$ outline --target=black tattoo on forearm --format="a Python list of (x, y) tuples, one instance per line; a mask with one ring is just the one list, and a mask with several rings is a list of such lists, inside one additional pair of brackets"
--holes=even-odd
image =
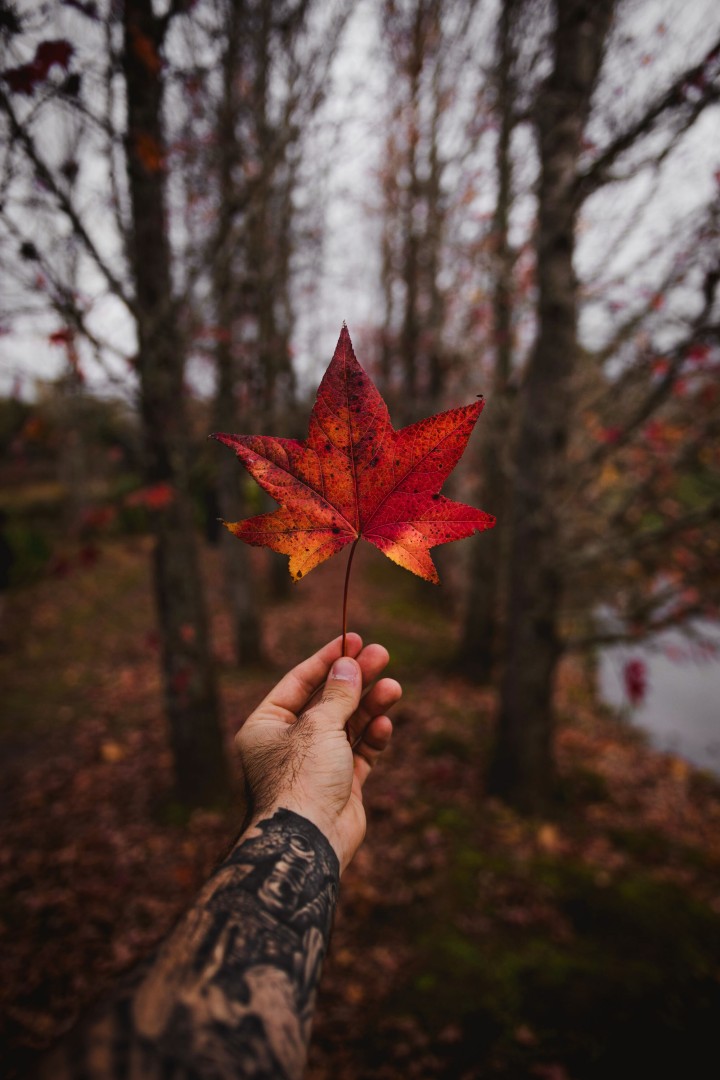
[(337, 896), (339, 868), (335, 853), (321, 832), (307, 820), (287, 810), (278, 810), (271, 819), (260, 821), (255, 835), (240, 842), (205, 887), (198, 900), (150, 962), (143, 966), (111, 1003), (82, 1026), (45, 1061), (40, 1075), (57, 1078), (72, 1076), (90, 1080), (152, 1078), (252, 1078), (256, 1080), (293, 1080), (303, 1074), (317, 985), (328, 942)]

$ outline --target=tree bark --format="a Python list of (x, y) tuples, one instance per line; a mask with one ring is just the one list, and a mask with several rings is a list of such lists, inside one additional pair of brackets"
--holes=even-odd
[(552, 698), (554, 674), (561, 652), (559, 625), (562, 580), (557, 548), (559, 514), (556, 503), (565, 481), (566, 449), (573, 406), (572, 376), (577, 357), (577, 286), (573, 265), (577, 202), (574, 193), (583, 134), (615, 4), (581, 0), (557, 0), (552, 72), (538, 94), (536, 114), (541, 171), (538, 195), (537, 253), (538, 300), (538, 333), (522, 389), (510, 524), (512, 530), (507, 609), (507, 633), (496, 744), (489, 777), (489, 789), (526, 812), (543, 812), (554, 794), (553, 717)]
[[(238, 541), (227, 529), (221, 527), (220, 546), (226, 595), (233, 626), (236, 661), (241, 665), (255, 664), (263, 661), (262, 634), (258, 611), (257, 588), (250, 562), (249, 552), (246, 546)], [(236, 431), (238, 418), (233, 407), (235, 382), (233, 360), (230, 342), (219, 343), (216, 353), (217, 383), (215, 409), (215, 426), (218, 431)], [(234, 456), (224, 452), (217, 462), (217, 488), (221, 517), (227, 521), (233, 521), (245, 516), (241, 494), (242, 471)]]
[(408, 84), (408, 97), (405, 116), (407, 145), (405, 166), (408, 174), (407, 190), (404, 196), (402, 231), (403, 235), (402, 278), (404, 288), (403, 315), (399, 338), (403, 399), (400, 403), (402, 419), (406, 422), (416, 419), (415, 413), (419, 388), (418, 369), (421, 322), (418, 308), (421, 283), (419, 261), (421, 242), (416, 217), (422, 201), (422, 186), (418, 173), (419, 163), (421, 74), (426, 60), (427, 13), (424, 4), (417, 3), (411, 15), (411, 23), (408, 27), (410, 41), (406, 72)]
[(134, 286), (139, 346), (139, 371), (146, 482), (165, 487), (167, 503), (155, 512), (154, 580), (161, 638), (165, 701), (170, 730), (177, 797), (187, 805), (208, 805), (224, 801), (230, 791), (210, 649), (188, 483), (187, 419), (184, 390), (184, 346), (178, 326), (178, 313), (173, 301), (165, 187), (165, 152), (162, 122), (163, 78), (160, 54), (162, 25), (152, 12), (152, 0), (125, 0), (123, 64), (127, 99), (127, 167), (133, 228), (129, 255)]
[[(216, 378), (214, 421), (218, 431), (236, 431), (243, 428), (238, 412), (236, 391), (239, 375), (235, 353), (234, 332), (235, 319), (240, 314), (237, 297), (239, 284), (233, 265), (235, 250), (235, 205), (237, 193), (234, 175), (239, 165), (240, 151), (235, 127), (237, 114), (236, 87), (241, 74), (240, 39), (242, 20), (246, 15), (243, 4), (233, 3), (228, 12), (226, 48), (223, 69), (223, 89), (218, 114), (218, 179), (219, 193), (216, 233), (213, 246), (212, 271), (213, 298), (219, 331), (215, 352)], [(248, 548), (223, 528), (220, 537), (226, 597), (233, 624), (236, 659), (242, 665), (258, 663), (263, 659), (261, 626), (258, 612), (257, 589), (251, 568)], [(228, 522), (244, 516), (240, 491), (242, 472), (235, 458), (225, 452), (217, 457), (217, 489), (221, 515)]]
[(500, 605), (503, 571), (508, 549), (507, 476), (502, 464), (506, 455), (504, 443), (509, 439), (510, 415), (508, 384), (512, 365), (513, 274), (515, 255), (509, 241), (509, 216), (512, 203), (512, 177), (511, 140), (514, 126), (513, 57), (512, 32), (517, 0), (504, 0), (498, 26), (497, 71), (497, 110), (499, 118), (498, 139), (495, 156), (498, 191), (493, 224), (493, 259), (495, 283), (493, 301), (494, 325), (494, 365), (489, 402), (480, 429), (479, 471), (482, 485), (479, 494), (481, 504), (498, 519), (497, 528), (474, 538), (472, 542), (467, 603), (456, 666), (460, 672), (479, 685), (491, 680), (500, 650)]

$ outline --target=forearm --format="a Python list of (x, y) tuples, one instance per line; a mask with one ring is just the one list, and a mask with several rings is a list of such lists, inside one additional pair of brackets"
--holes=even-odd
[(131, 1078), (181, 1077), (300, 1078), (306, 1059), (316, 989), (336, 903), (339, 868), (335, 853), (321, 832), (307, 820), (289, 811), (279, 809), (271, 818), (263, 820), (244, 837), (208, 883), (194, 906), (159, 950), (156, 958), (114, 1002), (84, 1025), (46, 1061), (42, 1076), (125, 1077)]

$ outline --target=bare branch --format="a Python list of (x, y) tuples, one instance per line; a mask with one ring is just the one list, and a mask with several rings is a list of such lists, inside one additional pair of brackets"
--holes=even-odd
[(101, 255), (67, 194), (62, 188), (50, 169), (42, 159), (30, 134), (20, 122), (5, 91), (0, 88), (0, 106), (8, 118), (11, 129), (12, 137), (20, 143), (40, 179), (57, 201), (59, 207), (69, 220), (75, 233), (105, 278), (111, 290), (125, 305), (131, 313), (135, 316), (135, 305), (119, 278), (114, 274)]
[(162, 45), (163, 42), (172, 21), (178, 16), (188, 13), (194, 0), (170, 0), (167, 11), (160, 17), (156, 19), (157, 44)]
[(615, 543), (610, 542), (604, 537), (598, 542), (583, 549), (574, 557), (568, 558), (567, 563), (573, 570), (582, 569), (596, 564), (598, 559), (613, 560), (637, 554), (644, 549), (661, 545), (683, 533), (720, 520), (720, 497), (699, 508), (689, 511), (685, 514), (656, 528), (641, 530), (628, 537), (619, 538)]
[[(678, 133), (689, 128), (708, 105), (720, 99), (720, 91), (716, 77), (710, 80), (708, 85), (704, 87), (708, 66), (717, 62), (720, 55), (720, 37), (710, 47), (701, 61), (691, 69), (683, 71), (665, 92), (653, 101), (642, 115), (611, 142), (589, 167), (577, 176), (575, 188), (578, 204), (602, 186), (612, 180), (611, 169), (621, 155), (654, 129), (659, 120), (667, 116), (680, 117)], [(689, 97), (688, 90), (690, 86), (701, 87), (696, 98)]]
[[(600, 647), (606, 647), (624, 644), (638, 644), (640, 640), (638, 633), (627, 630), (598, 632), (566, 639), (563, 645), (563, 652), (578, 652)], [(702, 604), (694, 603), (675, 608), (666, 616), (649, 623), (643, 630), (642, 638), (647, 639), (669, 629), (680, 627), (685, 629), (688, 620), (708, 615), (706, 609)]]
[[(630, 417), (623, 425), (613, 442), (596, 446), (584, 461), (576, 467), (582, 476), (586, 476), (586, 470), (596, 468), (610, 456), (629, 442), (634, 434), (659, 406), (671, 391), (690, 347), (699, 341), (712, 338), (717, 329), (708, 322), (720, 278), (720, 262), (707, 271), (705, 279), (703, 309), (693, 321), (686, 336), (671, 351), (663, 353), (668, 362), (667, 370), (636, 408)], [(616, 396), (618, 392), (617, 384), (610, 387), (610, 393)]]
[[(95, 361), (102, 370), (110, 383), (127, 391), (127, 375), (120, 378), (112, 372), (107, 363), (107, 357), (111, 355), (128, 364), (130, 358), (109, 341), (100, 339), (88, 326), (86, 314), (78, 304), (72, 289), (59, 280), (54, 270), (41, 251), (37, 251), (37, 262), (43, 274), (52, 287), (52, 291), (48, 298), (50, 308), (70, 327), (82, 336), (92, 348)], [(5, 214), (4, 223), (9, 233), (20, 245), (28, 239), (11, 219)]]

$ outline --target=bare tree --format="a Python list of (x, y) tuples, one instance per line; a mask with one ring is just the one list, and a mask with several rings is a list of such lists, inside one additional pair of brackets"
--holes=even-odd
[[(156, 494), (154, 573), (158, 620), (161, 634), (164, 693), (174, 759), (176, 795), (190, 805), (217, 803), (228, 795), (229, 777), (224, 753), (188, 484), (188, 431), (184, 379), (185, 343), (179, 329), (178, 304), (174, 294), (166, 196), (168, 168), (163, 113), (167, 69), (162, 53), (168, 28), (184, 5), (172, 4), (163, 16), (155, 15), (151, 0), (126, 0), (121, 14), (113, 9), (101, 18), (92, 5), (67, 17), (85, 20), (83, 37), (72, 43), (64, 37), (50, 37), (55, 27), (44, 9), (27, 26), (36, 47), (34, 62), (4, 67), (0, 103), (10, 140), (4, 180), (9, 194), (40, 189), (43, 219), (52, 224), (44, 232), (21, 212), (6, 211), (13, 229), (33, 229), (31, 244), (50, 271), (50, 305), (65, 316), (72, 332), (82, 336), (100, 356), (113, 351), (96, 334), (73, 285), (54, 253), (53, 242), (59, 233), (70, 231), (73, 245), (83, 256), (83, 273), (102, 283), (135, 323), (138, 345), (136, 363), (145, 451), (145, 481)], [(108, 215), (94, 214), (92, 201), (81, 199), (64, 163), (52, 154), (52, 120), (69, 113), (81, 121), (95, 156), (103, 162), (114, 198)], [(89, 70), (103, 91), (106, 113), (96, 111), (96, 99), (82, 91)], [(119, 72), (124, 82), (125, 116), (119, 126), (114, 86)], [(75, 54), (84, 59), (87, 51), (88, 67), (73, 66)], [(98, 54), (108, 82), (103, 82), (96, 63)], [(125, 161), (126, 177), (116, 170), (118, 160)], [(18, 22), (15, 37), (25, 28)]]
[(384, 390), (403, 419), (416, 419), (419, 410), (442, 406), (456, 353), (447, 338), (448, 289), (441, 279), (448, 263), (450, 215), (458, 196), (450, 176), (453, 166), (457, 168), (464, 152), (453, 126), (457, 124), (456, 85), (460, 70), (469, 73), (468, 31), (478, 6), (472, 0), (449, 7), (432, 0), (397, 3), (389, 1), (382, 6), (382, 28), (389, 59), (389, 114), (381, 172), (381, 282), (385, 320), (381, 335), (380, 372)]
[[(220, 430), (266, 431), (291, 422), (296, 388), (291, 345), (295, 322), (294, 301), (299, 241), (309, 247), (298, 208), (309, 130), (330, 89), (332, 62), (352, 5), (344, 3), (329, 13), (315, 0), (284, 4), (262, 0), (218, 5), (219, 25), (223, 27), (221, 82), (213, 122), (217, 133), (204, 159), (208, 168), (202, 183), (216, 182), (215, 225), (203, 254), (210, 276), (216, 335), (216, 369), (215, 422)], [(246, 554), (229, 535), (223, 539), (227, 582), (234, 612), (238, 658), (251, 663), (261, 657), (260, 619)], [(237, 466), (224, 455), (217, 468), (222, 516), (231, 521), (244, 513)], [(271, 557), (271, 585), (275, 596), (285, 595), (289, 582), (284, 558)]]
[[(616, 581), (617, 594), (636, 634), (660, 627), (671, 609), (677, 619), (699, 610), (697, 605), (673, 602), (659, 583), (673, 566), (662, 540), (692, 535), (692, 527), (717, 518), (716, 499), (704, 498), (698, 506), (680, 508), (670, 486), (659, 500), (663, 468), (648, 451), (646, 423), (655, 415), (662, 424), (671, 421), (666, 401), (693, 351), (709, 349), (717, 317), (717, 264), (707, 243), (671, 249), (675, 262), (642, 305), (622, 324), (614, 313), (615, 330), (604, 347), (593, 355), (580, 347), (578, 336), (579, 293), (575, 267), (578, 215), (591, 194), (612, 183), (621, 183), (648, 168), (657, 170), (718, 94), (719, 43), (712, 44), (700, 64), (686, 69), (634, 116), (606, 120), (599, 150), (588, 136), (590, 118), (609, 106), (599, 98), (591, 114), (614, 5), (593, 5), (580, 0), (556, 0), (550, 74), (538, 90), (533, 110), (541, 172), (537, 196), (536, 258), (538, 295), (537, 334), (520, 392), (518, 439), (514, 453), (506, 649), (496, 747), (489, 787), (522, 808), (538, 812), (552, 799), (554, 780), (552, 691), (558, 661), (565, 648), (586, 646), (603, 635), (589, 629), (603, 586)], [(697, 313), (678, 333), (678, 319), (659, 319), (666, 290), (687, 298), (689, 289), (700, 300)], [(623, 470), (622, 448), (633, 455), (637, 470), (610, 488), (602, 470), (613, 461)], [(642, 511), (654, 502), (665, 520), (655, 528), (643, 528)], [(688, 442), (675, 460), (690, 463), (701, 436), (687, 428)], [(658, 354), (666, 358), (662, 377), (655, 370)], [(634, 560), (634, 570), (623, 576), (619, 566)], [(698, 426), (704, 434), (713, 430), (708, 417)], [(630, 583), (633, 573), (643, 581), (636, 591)], [(677, 599), (677, 579), (670, 593)]]
[(497, 118), (497, 137), (495, 151), (496, 195), (490, 244), (491, 273), (493, 280), (492, 307), (492, 342), (494, 351), (489, 402), (480, 432), (479, 470), (482, 505), (487, 506), (501, 524), (486, 536), (474, 538), (468, 572), (468, 587), (463, 626), (456, 666), (473, 681), (486, 682), (491, 679), (495, 662), (500, 653), (500, 624), (501, 578), (505, 564), (508, 539), (507, 518), (507, 469), (503, 468), (504, 453), (512, 420), (510, 382), (513, 366), (513, 309), (515, 298), (514, 270), (517, 254), (509, 240), (510, 215), (513, 199), (513, 167), (511, 143), (517, 120), (514, 62), (515, 56), (514, 32), (518, 5), (517, 0), (504, 0), (498, 21), (494, 80), (495, 98), (493, 110)]
[(554, 778), (552, 680), (561, 649), (559, 621), (563, 577), (557, 556), (559, 524), (557, 507), (550, 494), (565, 483), (566, 454), (573, 403), (571, 378), (577, 361), (577, 282), (572, 261), (578, 206), (574, 191), (583, 138), (613, 12), (613, 3), (597, 5), (584, 0), (558, 0), (552, 50), (552, 70), (537, 98), (536, 117), (541, 168), (537, 226), (538, 334), (520, 393), (520, 415), (511, 514), (511, 544), (506, 647), (496, 748), (490, 776), (490, 788), (530, 810), (540, 810), (551, 793)]
[(224, 799), (228, 782), (209, 647), (207, 624), (188, 487), (188, 425), (185, 411), (184, 352), (173, 289), (165, 191), (165, 143), (162, 119), (163, 91), (161, 49), (167, 22), (155, 16), (151, 0), (125, 0), (123, 25), (124, 35), (123, 63), (127, 100), (127, 170), (132, 225), (128, 258), (133, 279), (138, 333), (141, 412), (146, 451), (146, 475), (149, 482), (167, 484), (171, 496), (156, 517), (155, 586), (161, 629), (166, 703), (174, 755), (178, 792), (186, 802), (203, 804)]
[[(216, 377), (214, 423), (217, 431), (232, 431), (246, 419), (239, 414), (238, 381), (241, 376), (233, 330), (245, 304), (235, 272), (235, 210), (238, 194), (234, 173), (241, 165), (241, 153), (236, 134), (237, 112), (237, 85), (241, 75), (239, 64), (244, 4), (230, 4), (226, 18), (227, 34), (222, 66), (222, 87), (217, 110), (217, 179), (218, 191), (216, 229), (210, 261), (213, 299), (218, 329), (215, 351)], [(224, 529), (220, 533), (225, 580), (234, 625), (237, 660), (243, 664), (257, 662), (262, 658), (261, 622), (258, 607), (257, 588), (250, 564), (249, 552)], [(230, 455), (222, 455), (217, 464), (217, 484), (219, 508), (225, 521), (243, 516), (243, 501), (239, 494), (239, 481), (237, 465)]]

